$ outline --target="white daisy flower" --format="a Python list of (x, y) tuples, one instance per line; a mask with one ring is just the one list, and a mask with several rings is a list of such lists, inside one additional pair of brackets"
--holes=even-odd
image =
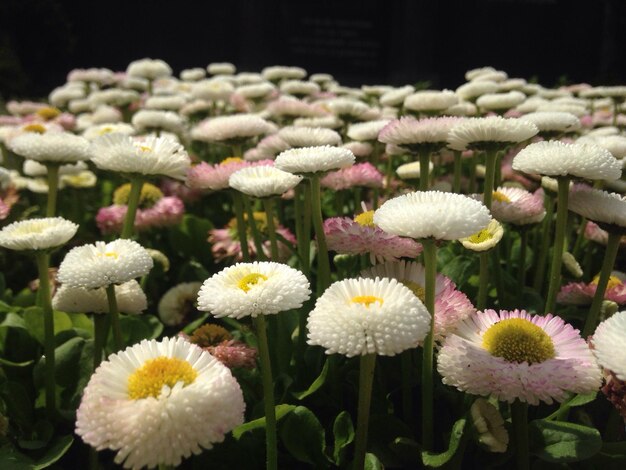
[(565, 103), (553, 101), (548, 101), (548, 102), (540, 104), (536, 109), (537, 112), (565, 112), (573, 114), (579, 118), (587, 114), (587, 110), (586, 106), (569, 103)]
[(137, 469), (162, 465), (177, 467), (186, 458), (223, 441), (225, 434), (243, 422), (245, 405), (240, 387), (230, 370), (207, 352), (181, 338), (166, 338), (160, 342), (146, 340), (108, 357), (93, 374), (83, 393), (81, 403), (77, 411), (76, 432), (86, 443), (99, 450), (106, 449), (116, 451), (115, 462), (127, 468)]
[(171, 111), (151, 110), (145, 109), (139, 111), (132, 116), (132, 125), (140, 132), (154, 131), (156, 129), (160, 129), (177, 134), (181, 133), (184, 126), (184, 122), (181, 116)]
[(313, 74), (309, 77), (310, 81), (320, 84), (324, 84), (324, 83), (333, 81), (334, 77), (330, 74), (326, 73), (316, 73), (314, 74)]
[(60, 107), (62, 108), (67, 106), (68, 102), (75, 100), (85, 98), (85, 90), (83, 86), (75, 87), (77, 86), (63, 86), (55, 89), (50, 93), (48, 99), (51, 105), (56, 107)]
[(104, 124), (92, 125), (84, 130), (82, 134), (87, 140), (92, 141), (101, 136), (107, 134), (111, 134), (116, 133), (120, 134), (131, 135), (135, 134), (135, 128), (129, 124), (125, 123), (106, 123)]
[(288, 126), (283, 128), (278, 132), (278, 136), (291, 147), (296, 148), (321, 146), (326, 145), (333, 146), (341, 144), (341, 136), (334, 130), (326, 128), (297, 126)]
[(85, 138), (64, 132), (48, 132), (41, 134), (33, 132), (26, 132), (11, 139), (8, 145), (11, 151), (25, 158), (45, 163), (59, 163), (76, 162), (82, 160), (88, 160), (90, 156), (89, 151), (89, 143)]
[(509, 442), (509, 437), (503, 417), (495, 406), (483, 398), (479, 398), (474, 401), (470, 408), (470, 413), (474, 427), (478, 434), (478, 442), (487, 448), (491, 452), (498, 453), (502, 453), (506, 452)]
[(227, 101), (235, 90), (234, 86), (228, 81), (221, 79), (210, 79), (206, 80), (202, 80), (194, 83), (191, 89), (191, 93), (192, 97), (199, 99), (213, 102), (216, 101)]
[(158, 311), (159, 317), (164, 324), (170, 326), (176, 326), (184, 323), (191, 311), (195, 309), (195, 305), (197, 301), (198, 293), (202, 285), (202, 282), (189, 282), (176, 285), (167, 291), (160, 300), (158, 306)]
[(543, 134), (549, 132), (568, 133), (580, 129), (581, 125), (580, 120), (574, 114), (563, 112), (532, 112), (520, 117), (523, 120), (529, 121), (536, 125), (539, 130), (539, 132)]
[[(46, 166), (34, 160), (25, 159), (22, 170), (25, 175), (35, 177), (43, 176), (47, 175), (48, 171)], [(77, 174), (87, 169), (88, 167), (86, 163), (82, 160), (75, 163), (70, 163), (59, 166), (59, 175)]]
[[(420, 162), (416, 161), (400, 165), (396, 170), (398, 177), (404, 180), (409, 179), (419, 179), (421, 174), (420, 169)], [(429, 173), (433, 170), (434, 164), (429, 160)]]
[(479, 76), (491, 73), (496, 72), (495, 68), (491, 66), (486, 66), (482, 67), (476, 68), (466, 71), (464, 78), (469, 81), (478, 78)]
[(134, 61), (129, 64), (126, 71), (127, 75), (134, 77), (139, 77), (151, 80), (163, 77), (167, 77), (172, 75), (172, 68), (165, 62), (163, 60), (157, 59), (144, 58), (139, 60)]
[(503, 237), (504, 231), (503, 227), (496, 219), (492, 219), (487, 226), (487, 227), (468, 237), (459, 239), (462, 245), (467, 249), (478, 252), (481, 252), (489, 250), (497, 245)]
[(140, 99), (140, 95), (136, 91), (119, 89), (117, 88), (110, 88), (110, 89), (95, 91), (89, 95), (88, 100), (91, 106), (91, 109), (96, 109), (100, 106), (104, 105), (117, 106), (125, 106)]
[(321, 92), (320, 86), (314, 82), (310, 82), (298, 80), (287, 80), (280, 83), (280, 91), (285, 94), (300, 96), (306, 96)]
[(180, 77), (183, 81), (190, 82), (196, 82), (203, 79), (206, 75), (206, 71), (202, 68), (197, 67), (195, 68), (181, 70)]
[(101, 169), (126, 173), (148, 175), (159, 175), (166, 176), (183, 181), (190, 166), (190, 159), (182, 145), (168, 137), (160, 137), (150, 136), (142, 141), (133, 140), (129, 135), (117, 134), (106, 134), (96, 139), (92, 144), (92, 161)]
[(350, 139), (357, 141), (373, 141), (377, 140), (379, 134), (386, 125), (390, 123), (391, 119), (382, 119), (360, 123), (351, 124), (348, 128), (347, 135)]
[(38, 218), (15, 222), (3, 227), (0, 231), (0, 246), (8, 249), (21, 251), (24, 250), (46, 250), (58, 247), (68, 242), (76, 233), (78, 229), (78, 225), (60, 217), (54, 217), (50, 218)]
[(394, 89), (385, 93), (380, 97), (379, 101), (382, 106), (401, 106), (407, 96), (411, 95), (416, 90), (412, 85), (407, 85), (402, 87)]
[(261, 72), (262, 76), (267, 80), (272, 81), (277, 81), (285, 79), (302, 79), (307, 76), (307, 72), (303, 68), (291, 66), (270, 66), (264, 68)]
[(558, 141), (543, 141), (534, 143), (524, 148), (513, 158), (512, 169), (526, 173), (553, 176), (563, 176), (570, 175), (588, 179), (595, 179), (614, 180), (621, 177), (621, 163), (612, 156), (610, 152), (600, 147), (590, 144), (568, 144)]
[(290, 149), (280, 153), (274, 161), (275, 167), (288, 172), (298, 174), (324, 172), (348, 167), (354, 164), (355, 160), (354, 154), (349, 150), (345, 148), (328, 146), (320, 146), (316, 147), (309, 147)]
[(456, 93), (459, 98), (463, 100), (469, 101), (473, 101), (477, 98), (481, 96), (486, 94), (493, 93), (499, 90), (499, 86), (497, 83), (488, 81), (478, 81), (474, 82), (469, 82), (464, 84), (460, 86), (456, 89)]
[(198, 295), (198, 309), (204, 311), (209, 311), (215, 317), (222, 317), (241, 318), (247, 316), (251, 316), (275, 314), (301, 307), (304, 302), (309, 299), (311, 293), (309, 282), (301, 272), (286, 265), (274, 262), (255, 262), (251, 263), (240, 263), (226, 268), (205, 281)]
[(626, 381), (626, 310), (615, 314), (601, 323), (597, 328), (592, 338), (593, 352), (597, 359), (600, 366), (612, 372), (619, 380)]
[(613, 226), (612, 230), (626, 232), (626, 197), (622, 195), (592, 188), (585, 185), (575, 185), (570, 192), (568, 200), (568, 209), (594, 222), (598, 223), (605, 229), (609, 226)]
[(358, 278), (335, 282), (317, 300), (314, 310), (309, 314), (307, 324), (309, 345), (320, 345), (326, 349), (326, 354), (340, 353), (349, 357), (370, 354), (392, 356), (408, 349), (417, 347), (430, 330), (430, 315), (424, 305), (410, 289), (394, 279), (382, 278), (370, 279)]
[(577, 139), (577, 143), (591, 143), (606, 149), (617, 159), (624, 159), (626, 156), (626, 137), (619, 135), (589, 135)]
[(246, 139), (272, 133), (273, 128), (269, 122), (259, 116), (248, 114), (238, 114), (240, 115), (222, 116), (205, 120), (192, 129), (191, 133), (192, 139), (209, 142), (225, 142), (242, 139)]
[[(70, 313), (109, 313), (109, 307), (105, 288), (91, 289), (62, 285), (56, 292), (52, 300), (52, 305), (54, 309)], [(123, 313), (128, 314), (141, 314), (147, 307), (147, 299), (145, 294), (137, 281), (132, 280), (123, 284), (114, 286), (118, 310)]]
[(344, 120), (348, 120), (361, 119), (364, 114), (368, 112), (370, 108), (364, 102), (349, 98), (334, 98), (326, 102), (325, 105), (333, 114)]
[(506, 145), (521, 142), (531, 138), (538, 133), (538, 128), (533, 124), (529, 122), (516, 119), (508, 119), (497, 116), (491, 116), (484, 118), (471, 118), (462, 121), (451, 129), (448, 138), (449, 147), (455, 150), (482, 149), (495, 143)]
[(109, 243), (101, 242), (76, 247), (69, 251), (59, 267), (58, 274), (58, 279), (62, 284), (66, 284), (71, 287), (81, 287), (89, 289), (104, 287), (114, 284), (122, 284), (147, 274), (153, 266), (153, 261), (146, 249), (135, 241), (124, 239), (119, 239)]
[(229, 178), (229, 186), (249, 196), (261, 198), (282, 195), (287, 191), (294, 188), (302, 180), (302, 176), (297, 175), (269, 166), (268, 165), (243, 168), (233, 173)]
[(374, 223), (384, 231), (396, 235), (418, 239), (432, 237), (436, 239), (449, 240), (454, 240), (470, 236), (486, 227), (492, 219), (488, 209), (480, 202), (462, 195), (437, 191), (421, 191), (403, 195), (386, 201), (374, 214)]
[(454, 105), (458, 102), (459, 98), (453, 91), (447, 90), (440, 91), (434, 90), (422, 90), (407, 96), (404, 100), (404, 108), (416, 112), (437, 112), (442, 111)]
[(312, 117), (301, 117), (294, 119), (293, 126), (300, 127), (325, 128), (334, 129), (340, 128), (344, 123), (340, 119), (333, 115), (328, 116)]
[(471, 81), (490, 81), (499, 83), (504, 81), (508, 79), (508, 75), (507, 72), (494, 70), (495, 71), (486, 71), (478, 75), (471, 79)]
[(442, 114), (446, 116), (456, 116), (460, 117), (469, 116), (475, 116), (478, 112), (477, 106), (470, 102), (460, 102), (446, 109)]
[(515, 90), (505, 93), (491, 93), (485, 94), (479, 97), (476, 102), (477, 106), (485, 110), (491, 111), (506, 110), (510, 109), (522, 103), (526, 98), (525, 94)]
[(214, 63), (210, 63), (207, 67), (208, 74), (215, 75), (231, 75), (235, 74), (236, 70), (236, 66), (234, 64), (226, 62), (218, 62)]
[(167, 95), (163, 96), (152, 96), (147, 99), (144, 104), (144, 109), (150, 109), (170, 111), (177, 111), (185, 105), (187, 101), (184, 96), (178, 95)]

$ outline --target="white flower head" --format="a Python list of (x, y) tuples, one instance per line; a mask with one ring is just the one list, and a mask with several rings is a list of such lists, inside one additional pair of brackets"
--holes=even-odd
[(537, 134), (538, 128), (533, 124), (529, 122), (511, 118), (509, 119), (498, 116), (492, 116), (484, 118), (471, 118), (462, 121), (451, 129), (448, 138), (449, 147), (455, 150), (464, 150), (477, 148), (482, 149), (486, 146), (501, 145), (505, 145), (522, 142), (532, 137)]
[(206, 75), (206, 71), (202, 68), (196, 67), (197, 68), (186, 69), (181, 71), (180, 76), (183, 81), (190, 82), (196, 82), (203, 79)]
[(54, 217), (50, 218), (40, 218), (14, 222), (6, 226), (0, 230), (0, 246), (8, 249), (20, 251), (27, 250), (46, 250), (58, 247), (68, 242), (76, 233), (78, 229), (78, 225), (60, 217)]
[(306, 95), (312, 95), (316, 93), (320, 92), (321, 88), (317, 83), (298, 80), (286, 80), (281, 83), (279, 88), (282, 93), (287, 94), (299, 96)]
[[(416, 179), (420, 178), (421, 171), (420, 170), (420, 162), (416, 161), (400, 165), (396, 170), (396, 174), (403, 180), (410, 179)], [(433, 162), (429, 160), (429, 172), (433, 170), (434, 166)]]
[(593, 352), (599, 363), (602, 367), (614, 373), (619, 380), (626, 381), (626, 310), (615, 314), (601, 323), (597, 328), (592, 338)]
[(476, 104), (480, 108), (491, 111), (511, 109), (525, 101), (526, 95), (518, 91), (514, 90), (506, 93), (491, 93), (482, 95), (477, 99)]
[(394, 89), (384, 93), (381, 97), (379, 101), (381, 105), (386, 106), (400, 106), (404, 101), (406, 97), (410, 95), (416, 90), (412, 85), (407, 85), (402, 87)]
[(144, 58), (144, 59), (137, 60), (130, 63), (127, 68), (127, 75), (133, 77), (138, 77), (152, 80), (163, 77), (167, 77), (172, 75), (172, 68), (165, 62), (163, 60), (157, 59)]
[(207, 70), (209, 74), (214, 75), (233, 75), (236, 71), (236, 67), (234, 64), (226, 62), (217, 62), (215, 63), (211, 63), (207, 66)]
[(119, 239), (109, 243), (98, 242), (73, 248), (67, 254), (59, 267), (58, 281), (71, 287), (81, 287), (89, 289), (104, 287), (114, 284), (121, 284), (147, 274), (153, 266), (153, 261), (146, 249), (135, 241), (124, 239)]
[(136, 128), (138, 132), (151, 131), (155, 129), (159, 129), (178, 134), (182, 132), (184, 126), (184, 122), (181, 116), (174, 112), (170, 111), (143, 109), (134, 114), (132, 118), (132, 125)]
[(489, 250), (497, 245), (503, 237), (504, 231), (503, 227), (496, 219), (492, 219), (487, 226), (487, 227), (468, 237), (462, 238), (459, 240), (463, 246), (467, 249), (478, 252), (481, 252)]
[(311, 295), (309, 282), (301, 272), (286, 265), (274, 262), (254, 262), (252, 263), (240, 263), (224, 269), (204, 282), (198, 296), (198, 308), (203, 311), (209, 311), (215, 317), (222, 317), (241, 318), (247, 316), (268, 315), (299, 308)]
[(432, 237), (436, 239), (447, 240), (454, 240), (470, 236), (486, 227), (492, 219), (488, 209), (480, 202), (462, 195), (437, 191), (422, 191), (406, 194), (386, 201), (374, 214), (374, 223), (384, 231), (396, 235), (418, 239)]
[(327, 145), (333, 146), (341, 144), (341, 136), (335, 131), (331, 129), (318, 127), (288, 126), (283, 128), (278, 132), (278, 136), (291, 147), (295, 148), (306, 147), (311, 147)]
[(185, 321), (191, 306), (195, 305), (197, 301), (197, 296), (202, 284), (201, 282), (190, 282), (176, 285), (167, 291), (160, 300), (158, 306), (158, 311), (159, 317), (164, 324), (171, 326), (181, 325)]
[(623, 232), (626, 231), (626, 197), (622, 195), (592, 188), (581, 185), (576, 185), (570, 193), (568, 200), (568, 209), (592, 221), (597, 223), (606, 229), (613, 225), (612, 229)]
[(291, 66), (270, 66), (263, 69), (261, 73), (264, 79), (271, 81), (277, 81), (285, 79), (302, 79), (307, 76), (307, 72), (303, 68)]
[(62, 163), (75, 162), (89, 159), (89, 143), (85, 138), (64, 132), (48, 132), (41, 134), (34, 132), (26, 132), (10, 140), (9, 147), (13, 152), (25, 158), (38, 161), (44, 163)]
[(302, 176), (296, 175), (270, 166), (264, 165), (260, 166), (243, 168), (233, 173), (229, 178), (229, 186), (247, 195), (261, 198), (281, 195), (287, 191), (293, 188), (302, 180)]
[(347, 134), (348, 137), (356, 141), (373, 141), (377, 140), (379, 133), (390, 121), (389, 119), (382, 119), (360, 123), (351, 124), (348, 129)]
[(183, 147), (171, 138), (151, 136), (142, 141), (136, 140), (127, 135), (116, 133), (114, 134), (106, 134), (96, 139), (92, 144), (92, 160), (98, 168), (111, 171), (134, 174), (167, 176), (175, 179), (184, 180), (190, 165), (190, 159)]
[(243, 422), (245, 405), (241, 389), (229, 369), (203, 349), (180, 338), (166, 338), (160, 341), (145, 340), (109, 357), (95, 372), (84, 390), (81, 403), (77, 411), (76, 432), (86, 443), (98, 450), (105, 449), (116, 451), (115, 463), (134, 469), (162, 465), (177, 467), (183, 459), (223, 441), (225, 434)]
[(191, 89), (191, 95), (195, 98), (212, 102), (221, 100), (226, 101), (231, 96), (235, 89), (233, 85), (228, 81), (221, 79), (209, 79), (203, 80), (194, 83)]
[(544, 112), (532, 112), (520, 117), (523, 120), (529, 121), (536, 125), (540, 133), (551, 132), (569, 133), (580, 129), (581, 125), (580, 120), (573, 114), (565, 112)]
[(419, 345), (430, 329), (430, 315), (424, 305), (410, 289), (394, 279), (383, 278), (369, 279), (359, 278), (338, 281), (331, 285), (317, 301), (314, 310), (309, 314), (307, 326), (309, 344), (322, 346), (328, 354), (340, 353), (349, 357), (370, 354), (392, 356)]
[(422, 90), (408, 96), (404, 100), (404, 107), (409, 110), (417, 112), (437, 112), (442, 111), (454, 105), (458, 102), (458, 97), (453, 91), (447, 90), (440, 91), (432, 90)]
[(600, 147), (589, 144), (568, 144), (558, 141), (543, 141), (534, 143), (526, 147), (515, 156), (512, 165), (513, 169), (525, 173), (552, 176), (564, 176), (569, 175), (589, 179), (615, 180), (621, 176), (621, 163), (612, 156), (610, 152)]
[(272, 133), (273, 128), (269, 122), (259, 116), (248, 114), (238, 114), (240, 115), (222, 116), (205, 120), (192, 129), (191, 134), (193, 139), (209, 142), (226, 142), (241, 139), (246, 139)]
[(317, 147), (306, 147), (286, 150), (278, 155), (275, 160), (275, 167), (295, 174), (312, 173), (330, 171), (348, 167), (354, 164), (355, 160), (354, 154), (349, 150), (345, 148), (326, 146), (319, 146)]
[[(92, 289), (62, 285), (56, 292), (52, 300), (52, 304), (54, 309), (70, 313), (109, 313), (108, 299), (104, 288)], [(141, 314), (147, 307), (147, 299), (145, 294), (137, 281), (132, 280), (123, 284), (115, 286), (115, 290), (117, 305), (120, 312), (127, 314)]]
[(462, 100), (472, 101), (481, 96), (489, 93), (493, 93), (499, 90), (499, 86), (497, 83), (489, 81), (475, 81), (466, 83), (457, 88), (456, 93)]

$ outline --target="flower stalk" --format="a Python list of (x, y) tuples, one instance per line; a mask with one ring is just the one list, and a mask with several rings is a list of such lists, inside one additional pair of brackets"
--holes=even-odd
[(45, 406), (47, 417), (52, 420), (56, 410), (55, 357), (54, 330), (54, 319), (51, 301), (51, 293), (49, 277), (49, 257), (48, 253), (42, 251), (38, 251), (36, 257), (39, 279), (39, 298), (43, 309), (44, 331), (45, 378)]
[(355, 436), (355, 455), (352, 470), (364, 469), (364, 465), (366, 452), (371, 400), (371, 396), (376, 362), (376, 354), (368, 354), (360, 356), (359, 381), (359, 388), (357, 426)]
[(434, 393), (433, 374), (434, 338), (435, 316), (435, 288), (437, 268), (437, 251), (435, 240), (431, 238), (421, 239), (423, 250), (425, 273), (425, 305), (431, 316), (430, 321), (430, 330), (424, 341), (423, 352), (422, 377), (422, 444), (425, 450), (432, 450), (433, 446)]
[(131, 179), (131, 186), (127, 205), (127, 209), (121, 234), (121, 239), (127, 239), (132, 238), (134, 231), (134, 223), (143, 185), (143, 180), (139, 177), (135, 177)]
[(557, 214), (555, 236), (553, 248), (552, 261), (550, 273), (549, 288), (544, 312), (547, 314), (553, 312), (555, 307), (557, 293), (560, 286), (562, 260), (565, 238), (568, 214), (569, 184), (570, 180), (567, 176), (558, 177), (558, 187)]

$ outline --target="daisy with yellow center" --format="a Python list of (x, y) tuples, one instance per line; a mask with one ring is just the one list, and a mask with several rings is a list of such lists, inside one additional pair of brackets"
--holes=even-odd
[(462, 238), (459, 240), (464, 247), (473, 251), (481, 252), (489, 250), (497, 245), (497, 244), (502, 238), (504, 231), (502, 225), (496, 220), (493, 218), (486, 228), (483, 229), (466, 238)]
[(199, 347), (179, 338), (166, 338), (160, 342), (146, 340), (110, 357), (96, 371), (85, 388), (81, 404), (77, 411), (76, 432), (86, 443), (99, 450), (109, 449), (117, 452), (115, 462), (127, 468), (154, 467), (158, 465), (178, 466), (184, 458), (210, 448), (216, 443), (222, 442), (226, 433), (243, 422), (244, 403), (241, 389), (228, 368)]
[(516, 400), (537, 406), (541, 401), (549, 404), (555, 401), (561, 402), (571, 393), (589, 393), (598, 389), (601, 383), (600, 371), (587, 344), (580, 336), (579, 332), (560, 318), (549, 314), (545, 316), (531, 315), (523, 311), (503, 311), (485, 310), (462, 322), (458, 327), (456, 333), (446, 338), (438, 357), (438, 369), (443, 378), (443, 383), (454, 386), (458, 389), (476, 395), (491, 395), (500, 400), (511, 403)]

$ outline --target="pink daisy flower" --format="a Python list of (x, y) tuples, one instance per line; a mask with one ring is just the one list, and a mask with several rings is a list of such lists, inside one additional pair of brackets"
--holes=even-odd
[[(162, 198), (151, 207), (147, 208), (138, 208), (135, 218), (134, 226), (137, 231), (179, 224), (184, 213), (184, 204), (180, 198), (173, 196), (162, 197)], [(99, 209), (96, 218), (96, 223), (102, 234), (115, 233), (120, 233), (122, 229), (127, 210), (127, 205), (113, 205)]]
[(324, 221), (324, 231), (329, 250), (342, 254), (364, 254), (369, 253), (372, 264), (393, 260), (397, 260), (402, 257), (415, 258), (422, 250), (421, 245), (413, 240), (389, 234), (373, 224), (373, 211), (368, 211), (356, 216), (353, 220), (346, 217), (338, 217), (330, 218)]
[[(238, 262), (243, 261), (240, 242), (238, 238), (236, 219), (233, 218), (224, 229), (210, 229), (208, 240), (212, 245), (211, 249), (214, 260), (217, 263), (228, 260)], [(264, 212), (255, 212), (254, 216), (256, 224), (262, 235), (266, 234), (267, 228), (267, 220)], [(275, 223), (277, 233), (295, 246), (296, 240), (292, 232), (288, 229)], [(291, 256), (292, 252), (290, 248), (282, 242), (279, 238), (278, 242), (279, 260), (285, 261)], [(256, 248), (252, 234), (248, 226), (247, 240), (250, 256), (254, 259), (257, 255)], [(263, 241), (263, 252), (268, 258), (271, 254), (270, 240)]]
[(550, 404), (554, 401), (561, 402), (571, 393), (589, 393), (599, 389), (602, 379), (601, 372), (587, 344), (580, 336), (579, 332), (560, 318), (550, 314), (543, 316), (529, 314), (522, 310), (502, 311), (487, 310), (478, 313), (460, 323), (456, 332), (446, 338), (438, 356), (438, 370), (443, 378), (443, 383), (475, 395), (494, 395), (498, 400), (510, 402), (518, 400), (537, 406), (541, 401)]
[(229, 186), (228, 182), (231, 175), (235, 172), (245, 167), (263, 165), (271, 165), (274, 163), (270, 160), (262, 160), (255, 162), (248, 162), (236, 157), (230, 157), (217, 164), (210, 164), (203, 162), (193, 167), (188, 171), (186, 184), (193, 189), (200, 189), (216, 191), (228, 188)]
[(585, 230), (584, 234), (586, 238), (595, 242), (603, 245), (607, 245), (608, 241), (608, 232), (599, 227), (597, 224), (591, 221), (588, 221), (586, 227), (585, 225)]
[(348, 189), (354, 187), (382, 188), (383, 182), (383, 174), (370, 163), (367, 162), (363, 163), (358, 163), (350, 167), (331, 172), (322, 178), (320, 183), (324, 187), (336, 190)]
[[(562, 286), (560, 291), (557, 295), (557, 302), (562, 304), (577, 305), (590, 305), (596, 292), (599, 276), (597, 276), (589, 283), (579, 282), (575, 282)], [(618, 271), (612, 271), (603, 299), (612, 301), (620, 305), (626, 304), (626, 274)]]
[(256, 366), (257, 350), (240, 341), (233, 339), (231, 334), (226, 329), (214, 324), (205, 324), (198, 328), (189, 336), (182, 332), (178, 335), (192, 343), (197, 345), (209, 353), (229, 368), (239, 368), (254, 369)]
[[(493, 193), (493, 198), (491, 212), (494, 218), (503, 223), (511, 223), (517, 225), (526, 225), (541, 222), (545, 216), (545, 211), (542, 193), (537, 192), (533, 193), (520, 188), (510, 187), (498, 187)], [(473, 194), (472, 198), (482, 201), (483, 194)]]
[[(455, 284), (451, 279), (438, 272), (435, 284), (435, 341), (441, 341), (448, 335), (454, 332), (459, 322), (467, 318), (477, 311), (466, 295), (457, 289)], [(397, 280), (408, 288), (424, 303), (425, 297), (425, 270), (422, 264), (414, 262), (407, 262), (403, 260), (399, 262), (390, 261), (362, 271), (360, 276), (368, 278), (392, 278)]]
[(190, 188), (183, 183), (179, 181), (167, 178), (161, 181), (160, 188), (165, 196), (174, 196), (179, 198), (186, 203), (192, 203), (197, 201), (201, 198), (203, 193), (202, 190)]

